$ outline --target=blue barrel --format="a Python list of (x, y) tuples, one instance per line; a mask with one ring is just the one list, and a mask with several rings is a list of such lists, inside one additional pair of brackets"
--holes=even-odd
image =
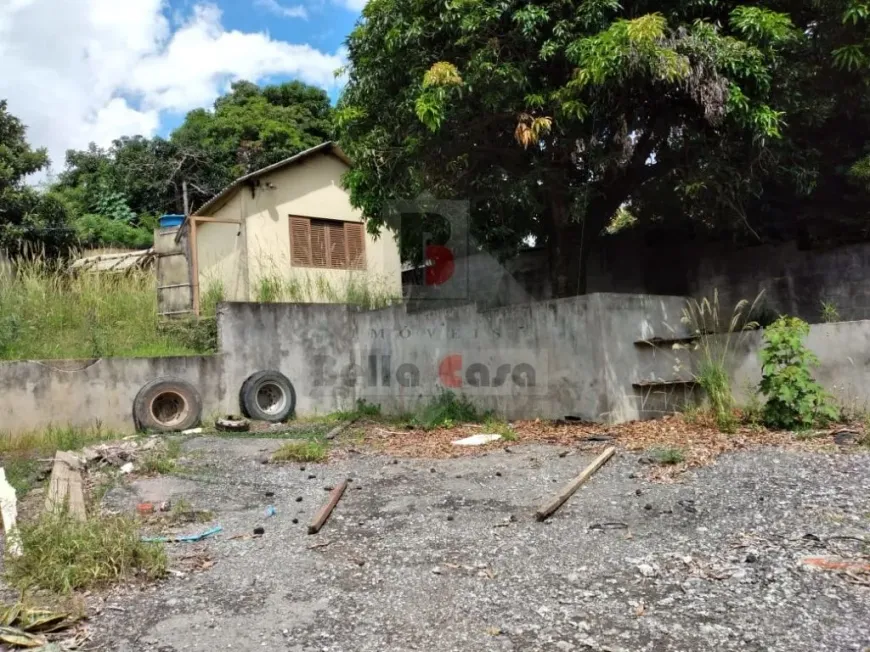
[(171, 228), (180, 226), (184, 220), (184, 216), (175, 214), (164, 214), (159, 219), (159, 224), (161, 228)]

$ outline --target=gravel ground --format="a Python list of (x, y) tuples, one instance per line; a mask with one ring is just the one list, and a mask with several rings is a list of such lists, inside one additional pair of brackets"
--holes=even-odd
[[(211, 569), (174, 576), (157, 585), (112, 596), (90, 626), (100, 649), (125, 651), (285, 650), (298, 652), (359, 651), (581, 650), (668, 651), (736, 650), (821, 652), (870, 649), (870, 589), (839, 573), (806, 568), (801, 558), (829, 554), (867, 561), (868, 545), (847, 537), (870, 539), (870, 455), (811, 453), (766, 449), (731, 454), (671, 485), (649, 483), (640, 456), (621, 451), (546, 523), (534, 522), (534, 508), (593, 459), (601, 448), (575, 449), (562, 458), (565, 447), (529, 445), (452, 460), (400, 460), (378, 455), (340, 453), (327, 465), (262, 465), (261, 456), (281, 444), (271, 440), (198, 438), (186, 443), (186, 477), (144, 480), (109, 493), (107, 503), (130, 510), (139, 497), (184, 499), (196, 508), (213, 510), (225, 533), (204, 544), (170, 544), (174, 555), (205, 550), (216, 563)], [(306, 526), (331, 487), (347, 476), (354, 482), (319, 535), (306, 535)], [(230, 539), (260, 525), (266, 529), (262, 538)], [(274, 504), (278, 516), (264, 518), (266, 504)]]

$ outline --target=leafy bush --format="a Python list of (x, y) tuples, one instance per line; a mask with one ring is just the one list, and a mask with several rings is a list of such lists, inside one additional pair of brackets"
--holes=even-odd
[(441, 427), (449, 428), (461, 423), (476, 423), (485, 419), (488, 415), (482, 413), (464, 396), (458, 396), (449, 390), (445, 390), (434, 398), (412, 418), (413, 425), (429, 430)]
[(835, 420), (839, 417), (839, 412), (830, 397), (812, 377), (810, 369), (818, 364), (818, 359), (803, 343), (809, 332), (809, 324), (795, 317), (782, 317), (764, 331), (764, 346), (760, 353), (762, 368), (762, 378), (759, 389), (766, 398), (763, 415), (767, 426), (791, 429), (806, 429)]

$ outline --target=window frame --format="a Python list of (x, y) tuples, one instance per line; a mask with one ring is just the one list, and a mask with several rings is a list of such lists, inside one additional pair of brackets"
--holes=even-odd
[[(289, 235), (290, 239), (291, 267), (344, 271), (365, 271), (367, 267), (367, 253), (365, 223), (345, 220), (297, 215), (290, 214), (289, 219)], [(315, 225), (321, 225), (323, 231), (325, 255), (325, 265), (315, 264), (315, 255), (313, 244), (312, 230)], [(334, 264), (330, 230), (335, 229), (336, 225), (341, 225), (343, 244), (343, 258), (338, 265)], [(297, 247), (296, 220), (305, 220), (305, 236), (308, 241), (302, 244), (306, 249), (307, 255), (300, 258), (295, 252)], [(351, 259), (352, 241), (356, 237), (360, 249), (357, 259)]]

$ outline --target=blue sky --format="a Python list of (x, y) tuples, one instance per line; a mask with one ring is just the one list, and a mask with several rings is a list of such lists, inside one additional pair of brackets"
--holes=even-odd
[[(221, 10), (224, 26), (228, 29), (248, 33), (265, 33), (276, 40), (291, 43), (307, 43), (324, 52), (338, 52), (360, 15), (358, 7), (365, 3), (355, 0), (348, 2), (320, 0), (222, 0), (214, 3)], [(175, 0), (167, 4), (164, 12), (170, 20), (183, 21), (197, 3), (186, 0)], [(186, 112), (166, 112), (162, 117), (158, 132), (165, 136), (182, 122)], [(252, 81), (262, 84), (277, 83), (299, 77), (295, 75), (279, 74), (265, 76)], [(337, 100), (341, 89), (336, 85), (326, 88), (334, 104)]]
[(358, 18), (366, 0), (0, 0), (0, 98), (8, 100), (9, 110), (27, 125), (30, 142), (48, 149), (55, 172), (62, 168), (66, 149), (84, 149), (91, 141), (103, 147), (122, 135), (167, 134), (192, 108), (209, 107), (234, 79), (246, 79), (260, 84), (295, 79), (324, 88), (335, 101), (341, 86), (332, 73), (346, 62), (345, 40)]

